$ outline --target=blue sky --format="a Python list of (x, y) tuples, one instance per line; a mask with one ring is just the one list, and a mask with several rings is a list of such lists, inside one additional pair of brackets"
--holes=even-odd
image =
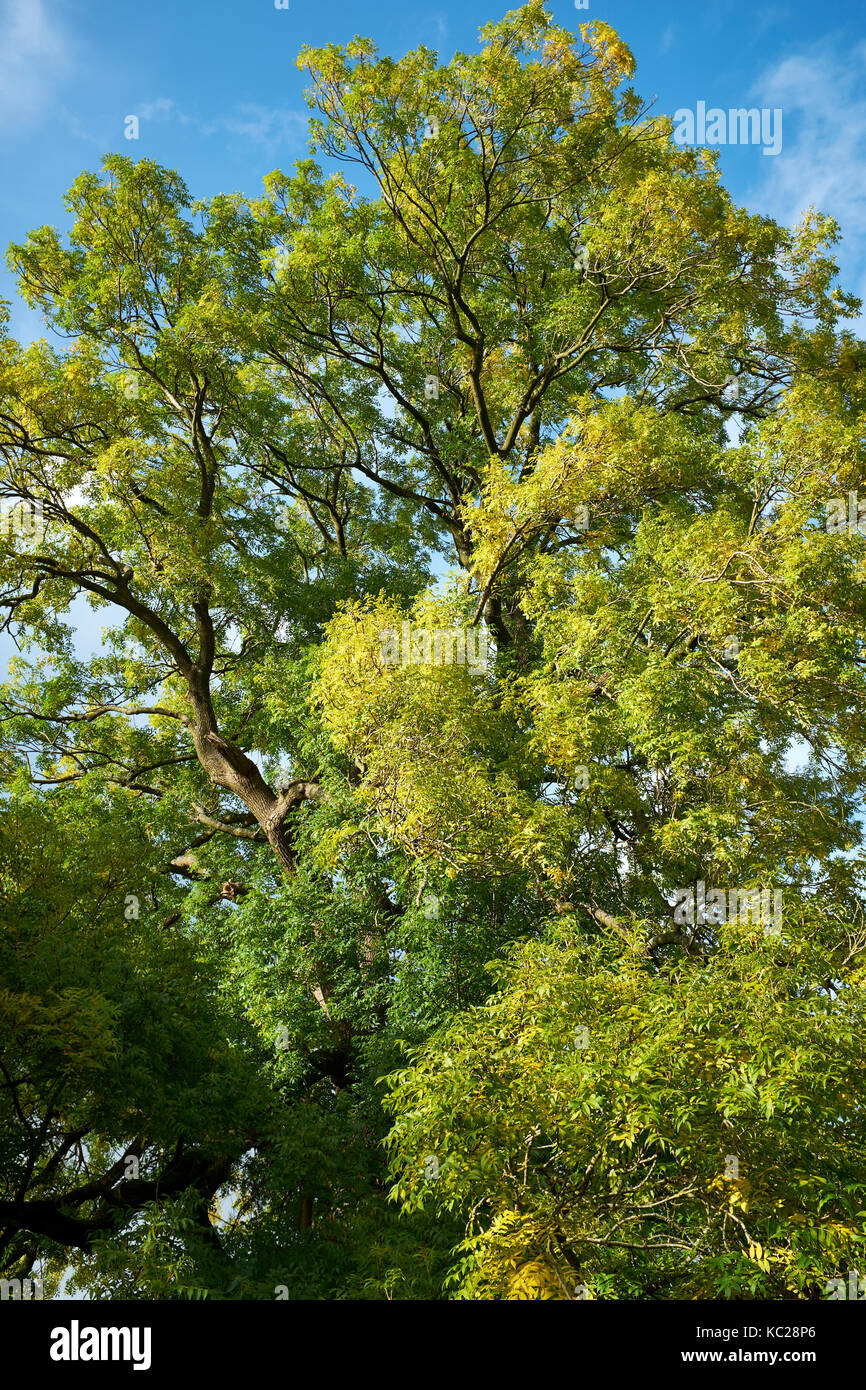
[[(62, 195), (79, 171), (98, 167), (104, 153), (117, 150), (178, 168), (195, 197), (236, 190), (255, 195), (266, 173), (305, 155), (307, 110), (303, 97), (304, 78), (293, 63), (299, 48), (367, 35), (394, 58), (423, 43), (447, 60), (456, 49), (474, 50), (479, 25), (506, 12), (507, 0), (462, 0), (438, 5), (388, 0), (361, 6), (330, 0), (289, 0), (288, 11), (264, 0), (0, 0), (0, 239), (4, 247), (40, 224), (65, 225)], [(763, 4), (748, 0), (592, 0), (580, 11), (571, 0), (549, 0), (554, 20), (568, 27), (593, 18), (612, 24), (638, 60), (634, 87), (661, 111), (694, 106), (782, 108), (784, 138), (779, 156), (766, 157), (759, 146), (722, 147), (720, 161), (726, 184), (738, 201), (788, 224), (812, 204), (838, 218), (845, 238), (838, 252), (844, 286), (866, 299), (866, 0), (828, 0)], [(0, 274), (0, 294), (13, 300), (12, 333), (24, 342), (42, 335), (42, 321), (15, 298), (14, 284), (4, 268)], [(107, 612), (92, 614), (80, 600), (74, 610), (83, 655), (96, 644)], [(139, 117), (140, 139), (123, 138), (127, 116)], [(0, 662), (13, 651), (8, 638), (0, 641)]]
[[(506, 0), (471, 0), (437, 5), (391, 0), (361, 6), (327, 0), (289, 0), (289, 10), (276, 9), (274, 0), (0, 0), (0, 238), (4, 246), (40, 223), (63, 224), (62, 194), (81, 169), (96, 167), (108, 149), (152, 157), (179, 170), (197, 197), (233, 189), (255, 194), (269, 169), (290, 166), (305, 150), (307, 110), (303, 97), (304, 77), (293, 64), (300, 45), (344, 41), (358, 32), (373, 37), (382, 52), (397, 56), (422, 42), (447, 58), (457, 49), (474, 50), (479, 25), (506, 12)], [(557, 22), (574, 28), (582, 19), (603, 19), (618, 30), (637, 57), (636, 89), (649, 99), (657, 94), (655, 109), (673, 113), (678, 107), (754, 105), (783, 108), (784, 141), (778, 157), (764, 156), (759, 146), (723, 147), (720, 159), (726, 182), (737, 200), (789, 223), (811, 202), (839, 218), (847, 238), (841, 256), (846, 286), (866, 295), (866, 255), (856, 245), (866, 231), (866, 6), (862, 0), (754, 4), (754, 0), (706, 0), (686, 6), (681, 0), (590, 0), (587, 10), (577, 10), (572, 0), (553, 0), (548, 6)], [(41, 323), (18, 303), (12, 329), (25, 340), (41, 333)], [(139, 140), (124, 139), (124, 119), (139, 116)], [(0, 292), (10, 298), (15, 291), (4, 269)]]
[[(301, 46), (345, 41), (358, 33), (374, 38), (381, 51), (396, 57), (422, 43), (447, 60), (456, 49), (474, 51), (480, 25), (505, 13), (506, 0), (463, 0), (440, 5), (388, 0), (361, 6), (329, 0), (289, 0), (289, 9), (277, 9), (274, 0), (0, 0), (0, 239), (4, 247), (40, 224), (65, 225), (63, 193), (81, 170), (97, 167), (108, 150), (149, 157), (180, 171), (195, 197), (236, 190), (255, 195), (267, 171), (288, 167), (306, 151), (305, 78), (293, 62)], [(845, 238), (837, 252), (844, 286), (866, 299), (866, 4), (861, 0), (754, 4), (754, 0), (589, 0), (588, 9), (577, 10), (573, 0), (550, 0), (548, 7), (557, 23), (572, 27), (591, 18), (605, 20), (629, 43), (638, 64), (633, 86), (659, 110), (673, 114), (679, 107), (770, 107), (784, 112), (781, 153), (767, 157), (759, 145), (723, 146), (719, 157), (725, 181), (737, 201), (790, 225), (811, 203), (838, 218)], [(43, 335), (42, 319), (16, 299), (13, 281), (4, 268), (0, 274), (0, 295), (13, 300), (12, 333), (24, 342)], [(90, 612), (79, 602), (82, 646), (89, 646), (108, 617)], [(124, 139), (125, 120), (132, 114), (139, 119), (139, 140)], [(0, 644), (0, 658), (9, 654), (8, 639)]]

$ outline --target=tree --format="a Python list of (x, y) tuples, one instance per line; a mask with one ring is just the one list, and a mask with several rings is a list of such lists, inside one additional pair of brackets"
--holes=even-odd
[[(850, 1250), (862, 1215), (862, 1107), (851, 1087), (861, 990), (862, 536), (825, 526), (826, 506), (859, 486), (863, 464), (859, 345), (839, 326), (858, 306), (835, 286), (835, 224), (817, 213), (792, 232), (732, 205), (710, 154), (673, 145), (670, 119), (650, 115), (630, 87), (632, 56), (606, 24), (568, 33), (534, 3), (483, 29), (481, 52), (442, 64), (424, 48), (395, 64), (363, 40), (300, 55), (311, 77), (313, 155), (252, 200), (229, 194), (194, 204), (177, 173), (112, 155), (72, 185), (70, 237), (43, 227), (9, 252), (23, 293), (68, 345), (4, 343), (0, 384), (1, 496), (29, 509), (36, 524), (3, 528), (5, 624), (36, 657), (18, 660), (4, 692), (7, 785), (29, 807), (23, 841), (48, 824), (66, 864), (83, 836), (92, 898), (111, 855), (153, 884), (141, 949), (157, 981), (168, 938), (188, 963), (192, 1075), (225, 1057), (219, 1105), (194, 1110), (182, 1143), (158, 1118), (179, 1077), (153, 1058), (149, 1097), (131, 1125), (116, 1072), (105, 1082), (105, 1116), (88, 1131), (83, 1199), (46, 1091), (8, 1097), (51, 1171), (52, 1229), (36, 1227), (34, 1170), (0, 1210), (14, 1259), (24, 1245), (130, 1296), (440, 1296), (469, 1214), (474, 1224), (451, 1279), (472, 1296), (571, 1296), (568, 1271), (585, 1273), (589, 1291), (677, 1298), (678, 1291), (814, 1293)], [(552, 1041), (543, 953), (562, 948), (562, 975), (596, 1020), (593, 1046), (533, 1124), (548, 1147), (515, 1169), (518, 1137), (546, 1096), (539, 1075)], [(694, 887), (783, 897), (781, 935), (682, 904)], [(762, 1185), (751, 1227), (722, 1178), (732, 1117), (749, 1133)], [(646, 1172), (668, 1234), (660, 1254), (649, 1214), (627, 1210), (636, 1249), (624, 1258), (609, 1207)], [(78, 662), (65, 613), (81, 593), (111, 618), (103, 653)], [(172, 1180), (115, 1194), (117, 1147), (136, 1143)], [(772, 1051), (801, 1033), (806, 1082), (793, 1109), (777, 1099), (790, 1074)], [(801, 1125), (804, 1198), (797, 1204), (784, 1164), (787, 1117)], [(72, 1020), (56, 1045), (87, 1101), (93, 1087)], [(60, 1230), (78, 1200), (95, 1240), (77, 1245)], [(819, 1058), (816, 1019), (839, 1041), (838, 1077)], [(621, 1104), (600, 1119), (621, 1056), (631, 1067)], [(736, 1044), (719, 1001), (735, 980), (741, 1013)], [(39, 978), (9, 986), (52, 1005), (48, 962)], [(815, 1192), (838, 1125), (845, 1158)], [(631, 1038), (629, 1017), (660, 1030), (655, 1051)], [(454, 1098), (479, 1147), (466, 1147), (448, 1118)], [(681, 1057), (660, 1082), (659, 1048), (699, 1064), (700, 1086)], [(595, 1140), (604, 1150), (583, 1188), (575, 1173)], [(231, 1215), (221, 1223), (210, 1203), (232, 1193)], [(98, 1007), (122, 1010), (123, 991), (106, 990)], [(392, 1111), (392, 1178), (382, 1152)]]
[(705, 961), (672, 960), (652, 969), (615, 939), (581, 940), (575, 920), (564, 918), (559, 930), (520, 948), (498, 973), (501, 988), (488, 1004), (462, 1014), (424, 1049), (415, 1066), (391, 1079), (397, 1123), (388, 1138), (400, 1171), (397, 1191), (407, 1211), (427, 1205), (473, 1213), (451, 1281), (459, 1298), (797, 1299), (823, 1297), (829, 1280), (858, 1267), (864, 1211), (864, 1127), (857, 1079), (862, 1070), (863, 985), (832, 993), (825, 984), (828, 959), (842, 954), (838, 935), (824, 931), (820, 913), (786, 925), (784, 943), (732, 924)]

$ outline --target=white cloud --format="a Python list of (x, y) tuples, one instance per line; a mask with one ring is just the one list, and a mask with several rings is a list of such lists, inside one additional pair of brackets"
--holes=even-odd
[(749, 16), (749, 23), (750, 37), (753, 42), (771, 28), (784, 23), (790, 22), (791, 18), (790, 10), (786, 7), (771, 4), (756, 10)]
[(307, 129), (308, 117), (306, 113), (286, 108), (269, 107), (256, 103), (241, 103), (228, 115), (205, 119), (184, 112), (171, 98), (161, 97), (137, 107), (134, 112), (143, 121), (174, 122), (180, 125), (194, 128), (203, 136), (225, 135), (248, 141), (271, 150), (284, 146), (296, 147), (303, 140)]
[(866, 43), (860, 43), (842, 54), (829, 42), (813, 45), (807, 53), (792, 54), (764, 72), (754, 88), (754, 98), (770, 108), (783, 108), (783, 150), (766, 171), (760, 200), (775, 217), (789, 224), (797, 220), (811, 204), (836, 218), (849, 238), (866, 233), (866, 187), (863, 168), (866, 161)]
[[(783, 147), (781, 155), (766, 162), (763, 182), (749, 201), (786, 225), (795, 225), (810, 206), (832, 216), (838, 222), (843, 238), (832, 251), (841, 269), (840, 283), (863, 299), (866, 288), (866, 267), (857, 246), (866, 232), (866, 41), (842, 51), (831, 39), (813, 44), (807, 52), (793, 53), (765, 71), (753, 90), (753, 100), (783, 110)], [(866, 328), (866, 314), (849, 325), (862, 334)]]
[(309, 118), (306, 113), (283, 108), (270, 108), (251, 103), (239, 105), (236, 115), (223, 118), (216, 123), (217, 128), (234, 135), (241, 136), (262, 145), (273, 146), (286, 143), (293, 144), (306, 133)]
[(162, 121), (172, 119), (178, 119), (182, 123), (189, 123), (190, 118), (184, 117), (183, 113), (179, 111), (172, 99), (163, 97), (151, 102), (137, 107), (135, 113), (142, 120), (157, 120)]
[(34, 123), (48, 115), (58, 83), (69, 74), (72, 66), (69, 41), (56, 24), (42, 0), (2, 0), (0, 11), (0, 128), (6, 131)]

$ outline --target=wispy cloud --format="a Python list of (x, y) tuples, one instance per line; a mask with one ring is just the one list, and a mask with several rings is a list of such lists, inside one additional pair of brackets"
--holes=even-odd
[(49, 115), (58, 83), (70, 75), (73, 66), (71, 43), (41, 0), (0, 0), (0, 129), (6, 131), (35, 123)]
[(791, 18), (790, 9), (786, 6), (771, 4), (759, 8), (752, 12), (749, 18), (749, 38), (753, 43), (770, 29), (779, 25), (789, 22)]
[[(866, 188), (863, 177), (866, 160), (866, 41), (842, 50), (839, 43), (829, 40), (812, 45), (808, 52), (794, 53), (767, 69), (756, 84), (753, 95), (763, 104), (784, 109), (784, 142), (782, 155), (772, 161), (753, 200), (777, 220), (791, 226), (812, 206), (837, 220), (844, 240), (835, 248), (843, 285), (866, 302), (866, 265), (858, 247), (866, 233)], [(866, 335), (866, 310), (848, 325), (862, 336)]]
[(239, 103), (232, 112), (218, 117), (204, 118), (183, 111), (172, 98), (161, 97), (137, 107), (134, 112), (143, 124), (148, 121), (164, 123), (171, 122), (194, 129), (204, 137), (223, 136), (251, 142), (265, 149), (273, 151), (281, 147), (296, 147), (303, 142), (307, 129), (308, 113), (285, 108), (271, 107), (255, 103)]
[(811, 205), (835, 217), (848, 237), (866, 234), (866, 188), (863, 177), (866, 154), (866, 41), (841, 52), (836, 44), (826, 41), (802, 53), (790, 55), (765, 71), (754, 87), (754, 99), (769, 107), (782, 107), (784, 114), (784, 150), (766, 171), (759, 199), (771, 214), (790, 225)]

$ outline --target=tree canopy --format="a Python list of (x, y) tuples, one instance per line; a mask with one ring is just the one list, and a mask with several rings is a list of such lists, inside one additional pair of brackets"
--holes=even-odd
[[(711, 152), (675, 144), (672, 123), (635, 94), (630, 50), (605, 23), (564, 30), (533, 2), (482, 29), (479, 51), (444, 63), (423, 47), (395, 63), (363, 39), (300, 54), (312, 111), (309, 159), (268, 177), (260, 199), (228, 193), (194, 202), (178, 172), (113, 154), (69, 189), (67, 231), (42, 226), (8, 252), (22, 295), (45, 315), (52, 341), (0, 341), (0, 605), (19, 650), (0, 693), (0, 1065), (0, 1255), (7, 1278), (39, 1270), (102, 1298), (821, 1298), (862, 1252), (866, 1207), (863, 856), (865, 538), (827, 518), (865, 484), (863, 347), (844, 326), (860, 306), (837, 286), (835, 223), (816, 211), (791, 230), (732, 203)], [(83, 596), (106, 620), (99, 652), (77, 652), (73, 604)]]

